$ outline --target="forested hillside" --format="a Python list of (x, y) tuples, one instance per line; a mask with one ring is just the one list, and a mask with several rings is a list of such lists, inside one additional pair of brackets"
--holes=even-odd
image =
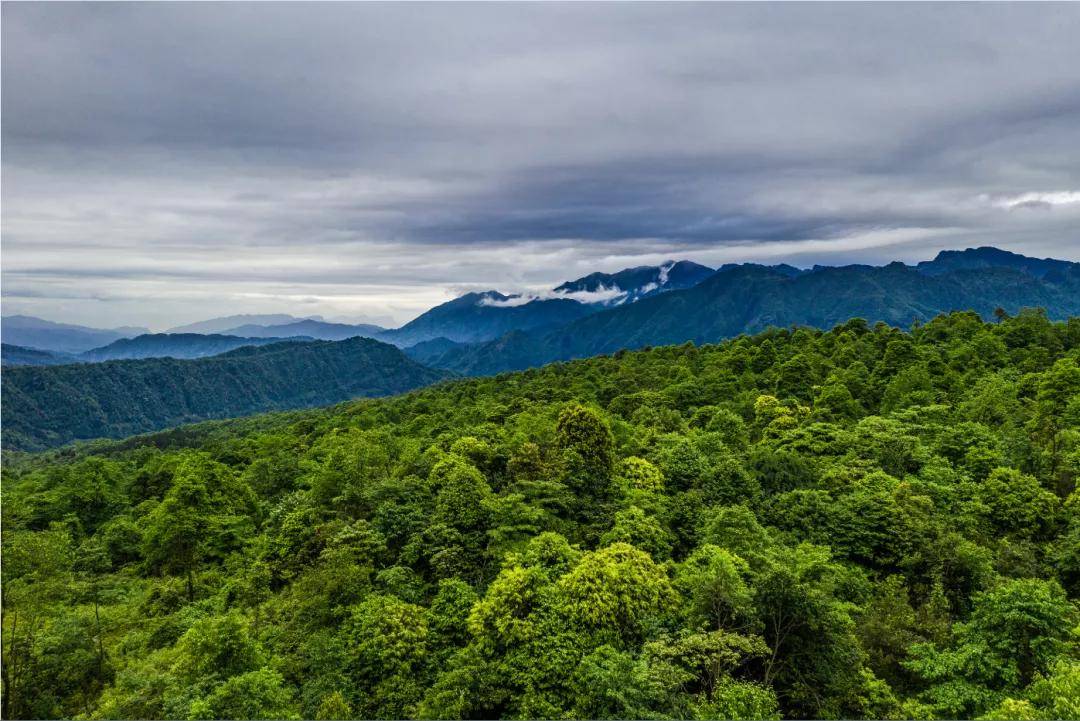
[(157, 358), (43, 367), (9, 367), (2, 374), (3, 448), (36, 451), (80, 439), (117, 438), (206, 419), (230, 417), (264, 411), (325, 405), (352, 398), (398, 393), (441, 380), (446, 374), (420, 365), (390, 345), (364, 338), (338, 342), (308, 342), (286, 341), (260, 347), (246, 346), (214, 357), (189, 360)]
[(4, 366), (27, 365), (58, 365), (66, 363), (78, 362), (74, 356), (54, 351), (46, 351), (5, 343), (1, 343), (0, 348), (0, 361)]
[(685, 344), (558, 364), (511, 375), (449, 382), (393, 398), (193, 427), (131, 441), (8, 459), (3, 486), (4, 717), (163, 718), (931, 718), (1051, 719), (1080, 717), (1080, 496), (1080, 317), (1056, 324), (1030, 311), (988, 324), (969, 311), (940, 317), (906, 332), (853, 319), (831, 330), (776, 330), (700, 348)]

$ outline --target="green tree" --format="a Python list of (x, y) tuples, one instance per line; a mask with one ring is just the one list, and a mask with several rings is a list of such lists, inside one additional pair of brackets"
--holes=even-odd
[(944, 647), (933, 644), (917, 644), (911, 648), (912, 659), (906, 664), (932, 685), (924, 696), (939, 713), (957, 716), (977, 716), (993, 707), (1008, 695), (1021, 691), (1039, 675), (1048, 675), (1054, 663), (1075, 645), (1071, 632), (1078, 620), (1077, 609), (1067, 598), (1058, 584), (1037, 579), (1012, 579), (976, 596), (970, 620), (954, 625), (952, 643)]
[(423, 692), (429, 633), (425, 609), (391, 596), (372, 595), (352, 609), (350, 620), (342, 631), (342, 639), (349, 651), (349, 672), (362, 692), (352, 701), (353, 708), (364, 717), (403, 718), (412, 716)]
[(189, 599), (194, 600), (194, 573), (207, 557), (221, 557), (240, 544), (241, 540), (252, 531), (251, 517), (243, 513), (251, 507), (250, 489), (237, 483), (230, 469), (199, 454), (193, 454), (179, 466), (172, 485), (164, 498), (147, 517), (143, 538), (143, 552), (148, 566), (166, 571), (183, 574), (186, 578)]
[(626, 543), (616, 543), (602, 549), (584, 555), (575, 567), (559, 580), (556, 586), (559, 597), (558, 608), (572, 624), (615, 644), (628, 643), (640, 639), (645, 627), (675, 596), (663, 567), (659, 566), (644, 552)]
[(861, 682), (861, 652), (854, 634), (855, 623), (853, 617), (856, 607), (840, 595), (847, 575), (832, 559), (827, 548), (803, 544), (794, 548), (780, 549), (770, 555), (753, 579), (754, 603), (771, 654), (765, 661), (763, 681), (775, 687), (788, 712), (807, 718), (850, 713), (843, 702)]
[(615, 514), (614, 525), (600, 537), (600, 545), (610, 545), (616, 543), (626, 543), (641, 549), (656, 559), (664, 559), (670, 555), (673, 543), (673, 538), (666, 528), (654, 517), (647, 515), (640, 507), (632, 506)]
[(974, 485), (973, 496), (979, 507), (976, 511), (988, 525), (992, 533), (1012, 533), (1024, 536), (1038, 536), (1051, 526), (1059, 506), (1058, 498), (1052, 493), (1044, 489), (1034, 477), (1009, 468), (997, 468), (981, 483)]
[(687, 610), (692, 626), (714, 630), (748, 628), (753, 617), (752, 593), (746, 582), (746, 578), (749, 574), (749, 567), (741, 558), (727, 550), (707, 543), (695, 550), (676, 570), (675, 586), (687, 603)]
[(277, 672), (267, 668), (261, 668), (228, 679), (204, 699), (193, 703), (189, 718), (198, 719), (293, 719), (300, 718), (293, 709), (291, 691), (285, 686), (283, 677)]
[(580, 405), (571, 405), (560, 414), (556, 427), (555, 444), (562, 451), (566, 468), (566, 484), (576, 493), (588, 499), (603, 499), (610, 494), (614, 468), (614, 456), (613, 441), (610, 430), (602, 419), (595, 411)]

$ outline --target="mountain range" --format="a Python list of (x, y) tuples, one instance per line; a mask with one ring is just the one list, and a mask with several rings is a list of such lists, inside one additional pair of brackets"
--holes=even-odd
[[(486, 375), (627, 349), (688, 342), (709, 343), (773, 326), (830, 328), (855, 317), (905, 327), (953, 310), (973, 310), (985, 319), (1038, 306), (1053, 320), (1080, 316), (1080, 263), (1027, 257), (991, 248), (941, 252), (935, 259), (912, 266), (901, 263), (798, 269), (788, 265), (727, 264), (714, 272), (694, 264), (672, 263), (650, 269), (636, 268), (613, 274), (594, 274), (563, 285), (541, 298), (494, 292), (470, 293), (434, 308), (396, 330), (299, 318), (284, 324), (239, 326), (243, 336), (212, 334), (148, 334), (75, 354), (4, 345), (4, 362), (39, 363), (36, 368), (5, 367), (3, 375), (5, 448), (40, 448), (85, 438), (126, 435), (194, 420), (335, 402), (355, 395), (393, 393), (452, 375)], [(329, 334), (332, 340), (316, 341), (287, 336), (301, 330)], [(174, 356), (94, 363), (110, 357)], [(592, 294), (591, 302), (570, 299), (570, 294)], [(194, 360), (176, 358), (204, 356), (224, 349), (230, 352)], [(620, 300), (611, 295), (612, 288), (626, 295)]]
[(955, 270), (975, 270), (989, 268), (1008, 268), (1026, 273), (1042, 279), (1058, 281), (1076, 267), (1077, 263), (1047, 258), (1043, 259), (1030, 257), (991, 247), (963, 250), (943, 250), (931, 261), (919, 262), (916, 267), (920, 272), (931, 275), (938, 275)]
[(400, 328), (382, 333), (379, 338), (398, 345), (407, 346), (441, 337), (460, 343), (479, 342), (492, 339), (512, 330), (527, 330), (559, 326), (594, 312), (596, 308), (587, 304), (564, 298), (534, 299), (488, 291), (481, 293), (470, 293), (431, 309)]
[[(487, 342), (515, 330), (532, 330), (556, 327), (607, 307), (620, 305), (670, 290), (690, 287), (715, 272), (710, 268), (686, 260), (655, 266), (641, 266), (610, 274), (596, 273), (563, 284), (541, 296), (504, 294), (494, 290), (470, 293), (430, 309), (399, 328), (389, 329), (374, 324), (328, 322), (318, 316), (299, 317), (288, 314), (233, 315), (175, 327), (160, 335), (173, 336), (173, 342), (156, 341), (162, 350), (158, 357), (199, 357), (208, 354), (195, 348), (184, 352), (184, 344), (202, 345), (196, 335), (221, 335), (264, 339), (298, 337), (325, 340), (341, 340), (358, 336), (375, 338), (402, 347), (440, 338), (460, 343)], [(118, 357), (101, 346), (123, 339), (150, 333), (144, 328), (99, 329), (56, 323), (23, 315), (3, 318), (3, 343), (35, 350), (75, 355), (91, 350), (94, 361)], [(7, 350), (7, 364), (49, 364), (64, 357), (38, 356)], [(78, 362), (89, 359), (75, 357), (67, 362)], [(136, 345), (148, 347), (147, 341)]]
[(514, 332), (484, 344), (452, 347), (426, 360), (433, 365), (469, 375), (488, 374), (645, 346), (687, 342), (708, 343), (774, 326), (808, 326), (826, 329), (855, 317), (902, 327), (954, 310), (972, 310), (989, 319), (999, 307), (1012, 314), (1025, 307), (1042, 307), (1051, 318), (1060, 319), (1080, 315), (1080, 264), (1063, 261), (1025, 262), (1021, 256), (994, 249), (973, 249), (914, 267), (897, 262), (881, 267), (861, 265), (816, 268), (794, 273), (786, 268), (750, 264), (726, 266), (697, 285), (607, 309), (544, 332)]
[(322, 340), (342, 340), (356, 336), (377, 337), (386, 330), (379, 326), (367, 324), (348, 324), (328, 322), (317, 319), (310, 318), (291, 321), (283, 324), (263, 325), (252, 323), (230, 328), (223, 332), (231, 335), (258, 338), (289, 337), (300, 336)]

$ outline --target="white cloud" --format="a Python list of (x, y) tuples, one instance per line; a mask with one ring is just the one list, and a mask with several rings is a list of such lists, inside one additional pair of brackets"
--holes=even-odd
[[(659, 285), (662, 286), (666, 284), (668, 280), (668, 275), (670, 271), (674, 266), (674, 262), (669, 262), (659, 267)], [(643, 288), (642, 292), (649, 292), (652, 288), (647, 289)]]
[(552, 293), (552, 297), (559, 297), (571, 299), (585, 304), (604, 303), (618, 303), (625, 299), (627, 293), (619, 288), (614, 286), (609, 288), (601, 286), (593, 291), (573, 291), (557, 293)]
[(524, 305), (537, 299), (537, 296), (523, 295), (512, 295), (502, 298), (498, 298), (486, 293), (477, 303), (478, 306), (489, 307), (516, 307)]
[(1055, 192), (1028, 192), (1016, 195), (1000, 197), (993, 201), (994, 206), (1010, 210), (1019, 208), (1048, 207), (1076, 204), (1080, 203), (1080, 191), (1059, 191)]
[(544, 290), (511, 295), (503, 298), (498, 298), (486, 294), (478, 301), (476, 305), (495, 307), (515, 307), (524, 305), (535, 300), (562, 299), (572, 300), (585, 304), (620, 302), (627, 296), (627, 292), (615, 287), (610, 288), (602, 286), (593, 291), (566, 291)]

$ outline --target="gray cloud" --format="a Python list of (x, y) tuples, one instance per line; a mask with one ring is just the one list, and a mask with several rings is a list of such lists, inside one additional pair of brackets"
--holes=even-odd
[(744, 260), (814, 262), (918, 260), (946, 247), (992, 243), (1030, 253), (1078, 259), (1080, 165), (1080, 7), (1074, 5), (570, 4), (7, 4), (3, 5), (3, 286), (5, 312), (30, 312), (84, 322), (171, 324), (229, 310), (392, 316), (402, 320), (464, 288), (542, 289), (579, 274), (679, 256), (710, 263)]

